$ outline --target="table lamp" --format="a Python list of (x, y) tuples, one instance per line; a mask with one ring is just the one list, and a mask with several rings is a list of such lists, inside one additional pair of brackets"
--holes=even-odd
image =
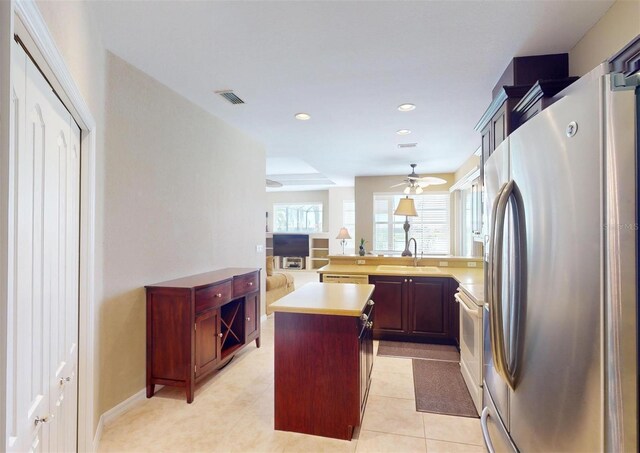
[(346, 227), (342, 227), (339, 232), (336, 238), (341, 240), (342, 250), (342, 254), (344, 255), (345, 254), (345, 250), (346, 240), (351, 238), (348, 231)]
[(408, 232), (410, 228), (410, 225), (408, 221), (408, 216), (418, 216), (413, 199), (407, 197), (400, 199), (399, 203), (395, 211), (394, 210), (394, 215), (398, 216), (403, 215), (405, 216), (405, 222), (403, 227), (405, 234), (405, 249), (402, 253), (402, 256), (412, 256), (411, 252), (408, 245)]

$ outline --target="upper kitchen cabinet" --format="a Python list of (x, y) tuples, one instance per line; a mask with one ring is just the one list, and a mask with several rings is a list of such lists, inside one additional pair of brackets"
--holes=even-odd
[[(474, 128), (481, 133), (482, 155), (482, 165), (486, 161), (496, 147), (512, 132), (519, 126), (514, 114), (515, 108), (539, 80), (549, 81), (559, 79), (568, 79), (568, 54), (564, 54), (557, 54), (517, 57), (512, 60), (503, 73), (492, 92), (492, 101)], [(483, 173), (481, 169), (481, 180), (483, 180)]]

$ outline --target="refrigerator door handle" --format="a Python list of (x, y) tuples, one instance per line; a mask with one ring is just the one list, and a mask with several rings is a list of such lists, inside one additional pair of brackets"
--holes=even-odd
[(494, 263), (493, 252), (496, 222), (497, 210), (500, 198), (506, 186), (506, 183), (500, 187), (493, 203), (492, 209), (491, 224), (489, 228), (489, 250), (488, 259), (487, 282), (488, 283), (487, 292), (489, 306), (493, 307), (493, 290), (494, 268)]
[(488, 427), (487, 421), (489, 417), (489, 407), (485, 406), (482, 411), (481, 418), (481, 426), (483, 438), (487, 449), (489, 453), (496, 453), (492, 443), (489, 432)]
[(502, 257), (504, 233), (504, 224), (508, 202), (513, 193), (515, 182), (511, 179), (503, 188), (500, 192), (497, 203), (494, 207), (495, 214), (493, 230), (493, 242), (491, 247), (492, 275), (490, 279), (491, 283), (492, 304), (490, 314), (490, 329), (491, 347), (493, 355), (495, 368), (499, 375), (504, 379), (511, 389), (515, 390), (515, 379), (514, 374), (510, 371), (506, 355), (503, 321), (502, 298), (501, 290), (502, 286)]

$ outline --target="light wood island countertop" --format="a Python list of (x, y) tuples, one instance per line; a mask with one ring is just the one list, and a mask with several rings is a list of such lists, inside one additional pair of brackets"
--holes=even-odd
[(352, 284), (311, 282), (271, 304), (273, 312), (281, 312), (315, 314), (347, 316), (359, 316), (373, 293), (374, 285), (368, 284)]

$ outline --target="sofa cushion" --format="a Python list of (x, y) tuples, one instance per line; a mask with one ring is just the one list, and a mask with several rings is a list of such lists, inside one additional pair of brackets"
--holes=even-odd
[(272, 256), (267, 256), (266, 259), (266, 274), (267, 276), (271, 276), (273, 275), (274, 265), (274, 257)]
[(282, 287), (288, 286), (288, 281), (289, 279), (287, 274), (281, 273), (276, 273), (266, 279), (266, 291), (268, 291)]

